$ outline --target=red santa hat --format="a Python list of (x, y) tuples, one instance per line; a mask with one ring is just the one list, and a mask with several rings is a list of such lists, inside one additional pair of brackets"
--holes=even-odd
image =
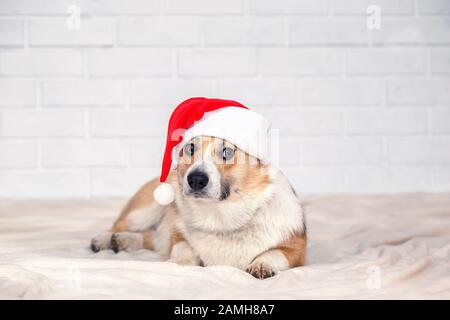
[(249, 154), (256, 157), (264, 162), (268, 162), (268, 148), (270, 125), (269, 121), (259, 114), (250, 110), (245, 106), (233, 100), (215, 99), (211, 99), (200, 97), (186, 100), (177, 106), (170, 117), (160, 179), (161, 184), (156, 188), (153, 194), (155, 200), (162, 205), (170, 204), (175, 198), (175, 192), (171, 184), (165, 182), (169, 174), (172, 167), (172, 162), (176, 162), (179, 152), (190, 139), (199, 136), (210, 136), (224, 139), (235, 145)]

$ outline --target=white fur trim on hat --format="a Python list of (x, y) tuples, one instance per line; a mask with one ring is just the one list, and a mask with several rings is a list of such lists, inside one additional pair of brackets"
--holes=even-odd
[(211, 136), (224, 139), (251, 155), (265, 162), (270, 162), (269, 145), (270, 147), (270, 133), (271, 125), (269, 121), (261, 115), (251, 110), (242, 108), (232, 107), (226, 107), (217, 110), (205, 113), (202, 119), (197, 122), (183, 134), (183, 141), (177, 145), (173, 159), (176, 161), (176, 156), (179, 152), (190, 139), (199, 136)]

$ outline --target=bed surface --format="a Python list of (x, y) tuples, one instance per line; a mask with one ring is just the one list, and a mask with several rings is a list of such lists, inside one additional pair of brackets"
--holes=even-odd
[(450, 194), (409, 194), (382, 196), (311, 196), (303, 199), (307, 220), (309, 244), (307, 265), (281, 273), (275, 277), (261, 281), (235, 268), (223, 266), (207, 267), (186, 267), (160, 261), (154, 252), (143, 250), (132, 253), (105, 251), (95, 254), (90, 251), (89, 244), (91, 237), (110, 226), (124, 203), (124, 199), (66, 200), (45, 201), (0, 200), (0, 299), (32, 298), (47, 299), (71, 298), (76, 299), (117, 299), (126, 298), (149, 299), (266, 299), (286, 299), (347, 298), (366, 299), (401, 298), (450, 299)]

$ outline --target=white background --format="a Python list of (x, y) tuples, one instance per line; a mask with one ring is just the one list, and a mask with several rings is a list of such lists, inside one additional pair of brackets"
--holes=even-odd
[[(184, 99), (195, 95), (235, 99), (266, 115), (281, 132), (281, 159), (283, 168), (300, 193), (334, 193), (338, 192), (379, 193), (450, 190), (450, 0), (160, 0), (0, 0), (0, 197), (37, 198), (128, 196), (141, 184), (159, 173), (167, 121), (172, 109)], [(83, 12), (80, 31), (66, 28), (67, 8), (76, 3)], [(381, 30), (368, 30), (366, 7), (376, 3), (381, 9)]]

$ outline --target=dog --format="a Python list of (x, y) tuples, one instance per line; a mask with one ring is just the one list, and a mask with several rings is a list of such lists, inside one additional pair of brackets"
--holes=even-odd
[(164, 259), (178, 264), (198, 266), (229, 265), (244, 270), (259, 279), (265, 279), (287, 269), (304, 265), (305, 261), (307, 240), (304, 213), (300, 202), (295, 192), (282, 172), (246, 153), (228, 141), (210, 136), (194, 137), (180, 150), (178, 164), (169, 174), (168, 181), (175, 188), (175, 202), (165, 206), (159, 205), (153, 198), (153, 192), (158, 184), (157, 178), (148, 182), (129, 200), (110, 230), (100, 234), (91, 240), (91, 251), (111, 249), (115, 252), (147, 249), (156, 251)]

